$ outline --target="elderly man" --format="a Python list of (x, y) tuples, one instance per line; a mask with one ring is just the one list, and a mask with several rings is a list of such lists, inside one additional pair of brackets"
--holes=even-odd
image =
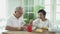
[(24, 30), (23, 25), (24, 27), (25, 23), (22, 17), (23, 12), (22, 9), (23, 11), (22, 7), (17, 7), (14, 14), (10, 17), (9, 18), (7, 21), (7, 22), (6, 30), (13, 31), (19, 31)]

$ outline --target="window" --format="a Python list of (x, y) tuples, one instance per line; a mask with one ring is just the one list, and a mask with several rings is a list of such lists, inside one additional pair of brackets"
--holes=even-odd
[(56, 13), (56, 20), (60, 20), (60, 13)]
[(51, 19), (50, 14), (51, 10), (49, 9), (51, 9), (50, 2), (51, 4), (50, 0), (45, 0), (45, 11), (47, 12), (46, 17), (47, 19)]
[[(23, 14), (24, 19), (25, 19), (29, 18), (30, 14), (34, 14), (33, 13), (34, 5), (34, 0), (22, 0), (24, 1), (23, 6), (24, 4), (23, 8), (24, 6), (24, 16)], [(31, 16), (32, 16), (33, 15), (31, 15)]]
[(56, 0), (56, 4), (60, 4), (60, 0)]
[(50, 5), (52, 3), (50, 1), (52, 0), (45, 0), (45, 4)]
[(6, 15), (7, 17), (6, 10), (6, 0), (0, 0), (0, 33), (2, 29), (4, 29), (6, 22)]
[[(24, 18), (27, 18), (29, 15), (31, 12), (32, 14), (35, 13), (36, 15), (35, 14), (35, 18), (37, 14), (37, 12), (32, 12), (35, 10), (33, 9), (37, 9), (33, 7), (37, 6), (36, 5), (42, 6), (44, 3), (43, 4), (42, 0), (23, 0), (24, 2), (23, 1), (24, 13)], [(50, 19), (50, 16), (51, 12), (50, 14), (51, 10), (50, 11), (51, 7), (50, 4), (51, 4), (50, 0), (45, 0), (45, 7), (46, 13), (47, 11), (46, 18)], [(27, 14), (28, 16), (26, 16)], [(39, 5), (39, 3), (40, 3), (40, 4)]]
[(56, 20), (60, 20), (60, 0), (56, 0)]

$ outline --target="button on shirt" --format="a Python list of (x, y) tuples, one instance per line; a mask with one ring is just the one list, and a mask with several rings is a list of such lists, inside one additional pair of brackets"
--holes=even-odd
[(13, 14), (7, 21), (7, 26), (16, 27), (23, 27), (25, 23), (22, 17), (21, 16), (18, 20)]

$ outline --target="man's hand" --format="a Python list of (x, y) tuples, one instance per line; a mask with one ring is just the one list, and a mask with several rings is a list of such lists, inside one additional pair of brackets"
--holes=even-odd
[(25, 28), (21, 27), (16, 28), (20, 31), (25, 30), (23, 29)]
[(22, 27), (18, 27), (14, 28), (16, 27), (6, 26), (6, 30), (13, 31), (21, 31), (25, 29)]
[(6, 26), (6, 30), (12, 31), (16, 31), (17, 29), (13, 27), (9, 26)]

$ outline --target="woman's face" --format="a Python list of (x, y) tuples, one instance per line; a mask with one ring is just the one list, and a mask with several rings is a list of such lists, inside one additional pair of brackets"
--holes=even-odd
[(38, 13), (39, 18), (42, 18), (40, 19), (44, 18), (44, 16), (42, 12)]

